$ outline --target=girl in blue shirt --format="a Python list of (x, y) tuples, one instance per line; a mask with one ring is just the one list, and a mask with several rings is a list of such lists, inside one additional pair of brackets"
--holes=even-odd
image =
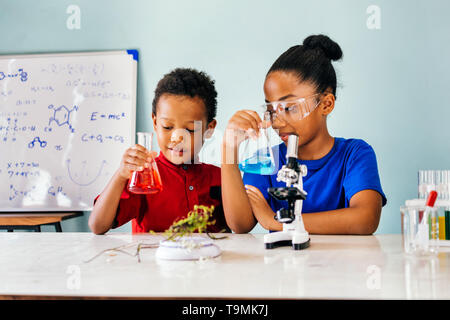
[[(267, 110), (271, 112), (271, 124), (284, 142), (273, 149), (279, 170), (286, 161), (286, 147), (288, 136), (293, 133), (299, 136), (298, 155), (298, 163), (307, 165), (308, 173), (303, 179), (304, 189), (308, 194), (302, 209), (304, 223), (307, 231), (314, 234), (373, 234), (378, 226), (382, 208), (386, 203), (386, 198), (381, 187), (375, 153), (371, 146), (362, 140), (331, 137), (327, 127), (327, 116), (334, 110), (336, 95), (336, 73), (331, 62), (342, 59), (342, 52), (339, 45), (325, 35), (314, 35), (306, 38), (302, 44), (290, 48), (277, 59), (268, 72), (264, 84), (264, 90)], [(238, 145), (249, 136), (257, 134), (263, 123), (257, 112), (250, 110), (242, 110), (235, 113), (228, 123), (223, 141), (222, 164), (222, 200), (227, 223), (235, 233), (243, 233), (251, 231), (258, 221), (266, 230), (281, 231), (284, 227), (274, 219), (275, 212), (283, 206), (287, 208), (287, 203), (274, 200), (267, 192), (267, 188), (286, 186), (283, 182), (276, 181), (276, 174), (267, 176), (247, 173), (242, 177), (238, 165)]]

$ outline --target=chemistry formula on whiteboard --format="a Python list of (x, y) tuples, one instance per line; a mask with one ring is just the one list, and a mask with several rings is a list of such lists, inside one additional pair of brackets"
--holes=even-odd
[(119, 164), (122, 154), (127, 147), (134, 143), (136, 97), (136, 60), (125, 52), (13, 56), (0, 57), (0, 178), (2, 182), (0, 186), (0, 211), (47, 211), (88, 210), (92, 208), (94, 198), (104, 187)]

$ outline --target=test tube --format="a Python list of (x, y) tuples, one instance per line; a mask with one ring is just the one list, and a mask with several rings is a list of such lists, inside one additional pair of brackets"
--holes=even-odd
[(433, 170), (427, 170), (427, 178), (426, 182), (427, 184), (427, 188), (426, 199), (431, 190), (436, 190), (436, 182), (435, 171)]
[(424, 170), (419, 170), (418, 173), (418, 198), (420, 199), (424, 199), (426, 198), (427, 190), (427, 178), (426, 171)]
[(441, 187), (441, 181), (440, 170), (434, 170), (434, 174), (435, 188), (436, 186), (435, 190), (436, 190), (438, 195), (437, 199), (440, 199), (441, 195), (440, 189)]
[(446, 200), (450, 200), (450, 170), (445, 170), (446, 184), (445, 188), (446, 196)]
[(447, 190), (447, 174), (446, 170), (438, 170), (440, 171), (436, 171), (436, 183), (437, 187), (436, 191), (438, 192), (438, 199), (440, 199), (444, 200), (448, 197)]

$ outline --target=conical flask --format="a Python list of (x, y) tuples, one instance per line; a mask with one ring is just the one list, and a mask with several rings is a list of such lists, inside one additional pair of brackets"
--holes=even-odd
[[(241, 171), (249, 173), (264, 175), (270, 175), (275, 174), (277, 169), (270, 140), (268, 131), (271, 127), (265, 128), (259, 128), (259, 134), (258, 138), (249, 138), (242, 142), (239, 148), (239, 167)], [(270, 122), (270, 114), (266, 112), (264, 115), (264, 119), (266, 122)]]
[[(133, 171), (129, 180), (128, 186), (128, 190), (133, 193), (140, 194), (152, 194), (160, 192), (162, 189), (162, 184), (160, 175), (157, 166), (156, 162), (152, 156), (148, 167), (144, 167), (143, 171)], [(144, 146), (147, 150), (151, 151), (151, 145), (153, 133), (145, 132), (137, 132), (138, 144)]]

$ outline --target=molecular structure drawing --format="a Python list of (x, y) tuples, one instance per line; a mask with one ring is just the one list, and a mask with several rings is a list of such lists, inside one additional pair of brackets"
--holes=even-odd
[(69, 129), (72, 133), (76, 130), (72, 127), (71, 118), (72, 112), (76, 111), (80, 108), (77, 106), (73, 106), (73, 108), (69, 110), (65, 105), (62, 105), (56, 108), (55, 107), (54, 105), (49, 105), (48, 108), (53, 110), (53, 115), (49, 118), (49, 127), (53, 121), (54, 122), (60, 127), (66, 125), (67, 125)]
[(40, 137), (36, 137), (28, 144), (28, 148), (34, 148), (35, 144), (38, 143), (41, 148), (45, 148), (47, 146), (47, 142), (42, 140), (41, 142)]

